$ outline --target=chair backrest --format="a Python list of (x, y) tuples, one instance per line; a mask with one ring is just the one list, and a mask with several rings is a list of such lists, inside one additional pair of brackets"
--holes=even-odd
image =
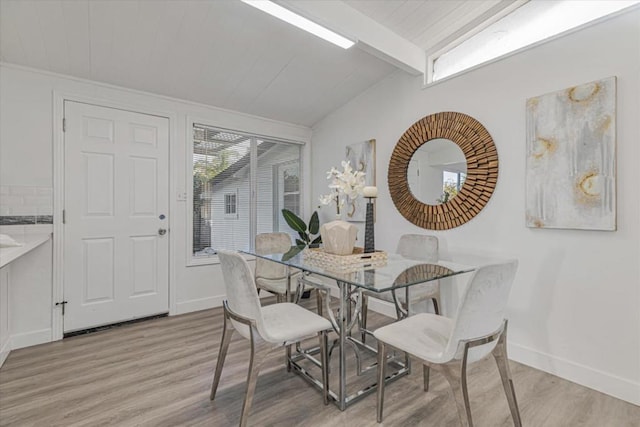
[[(251, 269), (242, 255), (235, 251), (218, 250), (218, 254), (225, 284), (226, 296), (229, 307), (233, 312), (239, 315), (256, 321), (259, 331), (262, 332), (263, 320), (261, 307), (257, 291)], [(234, 328), (245, 338), (250, 338), (250, 332), (249, 327), (232, 320)]]
[(438, 261), (438, 238), (434, 236), (418, 234), (405, 234), (400, 237), (396, 252), (406, 258), (417, 260), (421, 260), (429, 262), (434, 262)]
[[(453, 330), (445, 354), (454, 358), (461, 358), (461, 353), (458, 347), (459, 341), (476, 339), (490, 334), (499, 330), (505, 318), (505, 311), (511, 287), (514, 279), (518, 264), (517, 260), (511, 260), (503, 263), (487, 265), (479, 268), (472, 275), (462, 296), (456, 315)], [(469, 352), (468, 361), (472, 362), (480, 359), (487, 355), (497, 345), (497, 340), (487, 344), (472, 348)]]
[[(255, 242), (255, 247), (256, 253), (261, 255), (277, 253), (285, 253), (292, 247), (291, 238), (289, 234), (282, 232), (276, 232), (274, 233), (264, 233), (256, 235)], [(257, 258), (256, 263), (255, 276), (268, 279), (285, 279), (287, 276), (287, 269), (285, 265), (259, 258)]]

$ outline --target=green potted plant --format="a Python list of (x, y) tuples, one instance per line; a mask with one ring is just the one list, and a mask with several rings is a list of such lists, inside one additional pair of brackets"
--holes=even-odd
[(287, 224), (295, 231), (299, 233), (299, 238), (295, 239), (295, 245), (283, 256), (283, 260), (287, 260), (301, 252), (305, 247), (316, 248), (323, 242), (319, 233), (319, 219), (317, 211), (314, 211), (307, 225), (301, 218), (291, 211), (287, 209), (282, 209), (282, 214)]

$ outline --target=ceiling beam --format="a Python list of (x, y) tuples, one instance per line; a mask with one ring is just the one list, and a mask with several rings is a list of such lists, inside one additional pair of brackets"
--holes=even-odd
[(339, 0), (281, 0), (276, 2), (287, 8), (356, 42), (357, 47), (413, 75), (423, 75), (426, 67), (426, 56), (424, 50), (353, 8)]

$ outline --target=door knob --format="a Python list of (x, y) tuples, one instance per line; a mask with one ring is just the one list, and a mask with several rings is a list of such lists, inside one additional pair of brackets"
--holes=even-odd
[(167, 233), (167, 229), (160, 228), (158, 231), (158, 234), (161, 235), (161, 236), (166, 234)]

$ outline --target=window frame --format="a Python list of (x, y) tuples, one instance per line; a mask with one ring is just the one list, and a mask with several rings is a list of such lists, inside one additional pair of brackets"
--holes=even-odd
[(446, 181), (444, 177), (444, 173), (448, 173), (453, 174), (456, 176), (455, 186), (456, 186), (457, 191), (460, 191), (462, 188), (466, 179), (466, 172), (462, 172), (448, 170), (446, 169), (447, 168), (443, 169), (443, 191)]
[(616, 11), (584, 23), (535, 42), (503, 54), (434, 81), (434, 65), (438, 58), (456, 47), (460, 44), (473, 37), (478, 33), (530, 1), (531, 0), (517, 0), (502, 11), (474, 29), (442, 47), (437, 47), (432, 51), (427, 51), (426, 67), (422, 89), (425, 89), (473, 71), (480, 68), (513, 56), (555, 40), (569, 35), (629, 12), (640, 9), (640, 4), (631, 5)]
[(434, 66), (439, 57), (443, 55), (477, 34), (530, 1), (531, 0), (515, 0), (513, 3), (503, 9), (499, 12), (475, 27), (471, 30), (452, 41), (432, 52), (427, 52), (426, 67), (423, 87), (428, 87), (465, 73), (508, 56), (516, 51), (492, 59), (490, 60), (434, 81)]
[[(217, 254), (205, 256), (193, 256), (193, 249), (193, 149), (194, 145), (193, 128), (197, 124), (233, 133), (239, 133), (250, 138), (300, 146), (299, 166), (300, 170), (300, 197), (302, 214), (306, 215), (306, 208), (309, 198), (305, 194), (308, 190), (308, 181), (304, 175), (308, 167), (310, 154), (309, 150), (310, 134), (298, 136), (296, 132), (284, 132), (288, 136), (280, 136), (278, 131), (270, 135), (265, 135), (254, 132), (243, 130), (241, 125), (234, 129), (227, 126), (220, 126), (211, 118), (196, 117), (187, 115), (185, 127), (185, 192), (178, 192), (177, 199), (186, 203), (185, 234), (185, 267), (194, 267), (220, 264)], [(252, 149), (250, 179), (250, 200), (249, 207), (252, 217), (256, 207), (256, 195), (257, 187), (256, 171), (257, 163), (257, 144), (252, 144)], [(250, 221), (250, 235), (255, 235), (257, 227), (255, 221)], [(274, 125), (270, 124), (267, 129), (273, 132)], [(253, 256), (245, 255), (246, 260), (253, 260)], [(287, 130), (283, 123), (282, 129)], [(291, 139), (292, 136), (300, 139)]]
[[(288, 161), (277, 163), (272, 165), (272, 184), (273, 206), (273, 221), (274, 227), (276, 227), (279, 232), (280, 228), (280, 196), (282, 196), (283, 202), (284, 205), (284, 196), (297, 193), (299, 201), (300, 212), (296, 213), (299, 215), (303, 212), (302, 199), (302, 176), (301, 159), (298, 160)], [(298, 168), (298, 176), (299, 180), (297, 192), (286, 193), (283, 188), (282, 194), (280, 194), (280, 173), (283, 169), (296, 164)]]
[[(224, 213), (225, 219), (239, 219), (238, 210), (238, 189), (234, 192), (228, 192), (224, 193), (224, 207), (225, 211)], [(233, 207), (233, 212), (229, 212), (228, 209), (229, 207)], [(228, 200), (233, 198), (233, 202), (231, 205)]]

